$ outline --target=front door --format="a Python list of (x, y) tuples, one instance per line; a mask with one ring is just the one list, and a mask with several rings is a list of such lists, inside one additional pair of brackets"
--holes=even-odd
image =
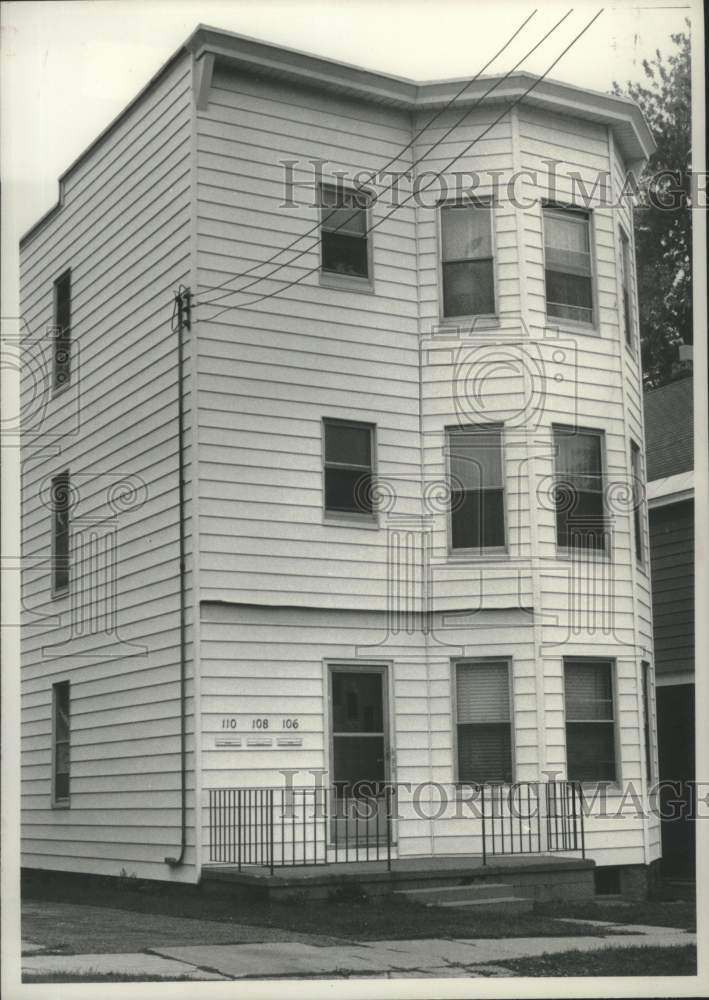
[(330, 668), (332, 817), (331, 837), (335, 844), (373, 842), (386, 837), (386, 800), (384, 786), (388, 779), (389, 752), (387, 730), (386, 667), (337, 667)]

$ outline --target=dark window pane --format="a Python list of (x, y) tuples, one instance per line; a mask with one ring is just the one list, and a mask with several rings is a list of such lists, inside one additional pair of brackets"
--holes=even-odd
[(452, 548), (480, 548), (505, 545), (504, 530), (503, 490), (491, 490), (489, 491), (453, 491), (451, 495), (452, 516)]
[(67, 799), (69, 796), (69, 774), (65, 773), (63, 774), (57, 773), (55, 777), (55, 798), (58, 800)]
[(602, 550), (606, 548), (607, 525), (604, 513), (603, 495), (597, 492), (583, 492), (564, 485), (557, 487), (557, 542), (559, 546)]
[(590, 276), (586, 276), (555, 271), (547, 269), (545, 273), (546, 277), (546, 288), (547, 310), (548, 315), (563, 318), (573, 319), (584, 322), (592, 321), (593, 313), (592, 284)]
[(443, 284), (444, 316), (493, 314), (495, 311), (493, 277), (493, 260), (472, 260), (443, 264)]
[(333, 732), (338, 733), (377, 733), (383, 731), (382, 675), (378, 673), (368, 673), (364, 671), (343, 672), (335, 670), (332, 674), (332, 692)]
[(511, 728), (509, 723), (497, 723), (493, 724), (458, 724), (458, 780), (462, 782), (511, 782), (512, 775)]
[(566, 728), (567, 756), (567, 771), (569, 780), (588, 781), (614, 781), (616, 776), (615, 763), (614, 728), (612, 723), (591, 723), (567, 723)]
[(55, 282), (54, 299), (54, 324), (56, 328), (54, 338), (54, 355), (53, 374), (54, 388), (59, 389), (70, 381), (70, 365), (71, 343), (70, 335), (71, 321), (71, 292), (70, 273), (66, 272)]
[(565, 662), (565, 704), (566, 718), (568, 722), (613, 721), (612, 671), (610, 662)]
[(363, 237), (347, 235), (342, 232), (331, 233), (323, 230), (321, 236), (322, 270), (327, 272), (364, 277), (368, 277), (367, 238)]
[(360, 783), (359, 793), (374, 793), (377, 789), (377, 784), (385, 780), (384, 755), (384, 738), (376, 736), (372, 737), (362, 736), (334, 736), (334, 780), (339, 795), (349, 796), (352, 792), (353, 787)]
[(69, 497), (70, 487), (68, 473), (53, 478), (51, 496), (53, 508), (52, 513), (53, 523), (52, 527), (53, 535), (52, 543), (53, 547), (53, 585), (55, 589), (61, 589), (69, 585), (69, 558), (70, 536), (69, 507)]
[(343, 464), (371, 467), (371, 428), (338, 423), (325, 424), (325, 458), (327, 462), (335, 462)]
[(373, 511), (372, 480), (371, 474), (358, 469), (327, 467), (325, 471), (325, 507), (328, 511), (372, 514)]

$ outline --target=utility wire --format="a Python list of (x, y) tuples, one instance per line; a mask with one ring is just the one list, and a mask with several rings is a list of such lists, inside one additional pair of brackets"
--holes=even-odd
[[(355, 185), (355, 193), (361, 193), (368, 184), (399, 160), (444, 113), (470, 88), (493, 62), (497, 59), (519, 34), (537, 12), (536, 8), (522, 23), (504, 44), (472, 78), (466, 81), (462, 88), (440, 109), (434, 115), (402, 149), (382, 167), (374, 171), (363, 181)], [(278, 250), (267, 260), (257, 262), (245, 271), (231, 276), (219, 285), (205, 288), (206, 292), (216, 292), (225, 288), (234, 281), (247, 276), (256, 270), (273, 262), (282, 254), (287, 252), (303, 239), (320, 230), (322, 222), (326, 222), (337, 211), (336, 207), (324, 220), (320, 221), (304, 234), (300, 234), (287, 246)], [(200, 304), (211, 304), (226, 296), (217, 296)], [(227, 295), (234, 291), (243, 291), (243, 289), (227, 289)], [(252, 287), (250, 282), (246, 287)], [(347, 219), (344, 224), (351, 220)]]
[[(548, 75), (555, 66), (589, 29), (603, 12), (602, 7), (552, 62), (543, 73), (517, 98), (503, 110), (500, 115), (459, 153), (423, 187), (418, 192), (413, 192), (397, 205), (386, 215), (366, 230), (364, 235), (367, 235), (386, 221), (400, 208), (416, 195), (426, 190), (451, 168), (451, 166), (467, 153), (510, 111), (534, 90)], [(311, 274), (320, 271), (320, 265), (310, 269), (273, 292), (261, 295), (244, 304), (247, 308), (260, 302), (276, 296), (298, 284)], [(209, 319), (214, 320), (234, 306), (227, 306)], [(234, 289), (235, 293), (242, 291)]]

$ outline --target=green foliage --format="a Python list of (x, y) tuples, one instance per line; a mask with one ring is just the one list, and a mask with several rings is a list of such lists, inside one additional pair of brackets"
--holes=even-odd
[(658, 49), (652, 59), (643, 61), (645, 83), (629, 82), (623, 89), (615, 82), (613, 92), (631, 97), (641, 108), (657, 144), (657, 149), (647, 164), (642, 177), (634, 215), (643, 375), (647, 387), (658, 386), (672, 380), (672, 364), (677, 358), (678, 344), (692, 344), (692, 261), (690, 180), (691, 162), (691, 104), (690, 39), (688, 31), (671, 35), (674, 50), (666, 57)]

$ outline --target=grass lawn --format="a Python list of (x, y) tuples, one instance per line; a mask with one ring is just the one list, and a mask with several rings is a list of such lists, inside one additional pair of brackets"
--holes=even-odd
[(692, 944), (674, 947), (653, 947), (605, 948), (600, 951), (586, 953), (573, 950), (543, 957), (508, 960), (496, 963), (510, 969), (511, 975), (532, 977), (551, 976), (686, 976), (697, 975), (696, 949)]
[(594, 901), (579, 903), (563, 902), (543, 903), (538, 905), (537, 911), (540, 915), (593, 920), (605, 920), (616, 923), (640, 924), (656, 926), (669, 926), (696, 932), (696, 905), (694, 901), (686, 900), (664, 901), (654, 899), (633, 903), (615, 903), (604, 901), (602, 897), (597, 897)]

